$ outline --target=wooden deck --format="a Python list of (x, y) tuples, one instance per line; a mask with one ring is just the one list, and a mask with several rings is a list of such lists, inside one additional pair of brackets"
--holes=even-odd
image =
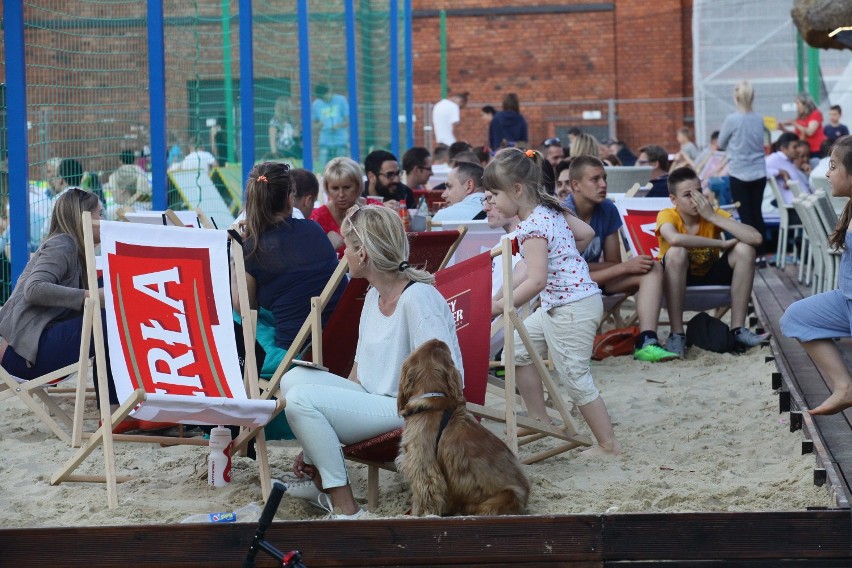
[[(790, 412), (791, 429), (804, 428), (803, 452), (815, 451), (819, 466), (815, 472), (815, 483), (829, 482), (834, 490), (838, 506), (848, 508), (852, 494), (850, 483), (852, 479), (852, 410), (837, 415), (812, 417), (801, 410), (816, 407), (828, 397), (830, 390), (826, 381), (799, 343), (795, 340), (783, 336), (780, 330), (779, 321), (787, 307), (795, 301), (810, 294), (810, 290), (798, 283), (792, 266), (785, 271), (769, 267), (757, 271), (753, 291), (754, 302), (758, 317), (772, 334), (771, 346), (779, 372), (774, 378), (773, 387), (779, 391), (779, 411)], [(842, 345), (847, 361), (852, 365), (852, 348)]]

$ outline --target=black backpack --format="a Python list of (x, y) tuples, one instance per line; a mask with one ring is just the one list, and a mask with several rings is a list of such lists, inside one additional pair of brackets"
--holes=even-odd
[(711, 316), (704, 312), (698, 312), (687, 324), (687, 345), (696, 346), (705, 350), (720, 353), (727, 353), (737, 351), (737, 343), (728, 325), (716, 318)]

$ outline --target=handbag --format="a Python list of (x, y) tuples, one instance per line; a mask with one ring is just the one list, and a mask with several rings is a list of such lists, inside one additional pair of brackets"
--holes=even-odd
[(640, 336), (640, 331), (638, 327), (633, 326), (631, 327), (614, 329), (602, 334), (596, 335), (593, 343), (592, 360), (599, 361), (608, 357), (616, 356), (631, 355), (635, 348), (635, 341)]

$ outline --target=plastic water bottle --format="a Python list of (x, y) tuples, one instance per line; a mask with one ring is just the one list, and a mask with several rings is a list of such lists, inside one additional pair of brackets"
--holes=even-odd
[(208, 460), (208, 484), (214, 487), (226, 487), (231, 481), (231, 431), (227, 428), (221, 426), (211, 429), (209, 444), (210, 453)]
[(243, 522), (257, 522), (260, 518), (263, 508), (252, 502), (231, 512), (204, 513), (192, 515), (182, 520), (181, 523), (220, 523)]

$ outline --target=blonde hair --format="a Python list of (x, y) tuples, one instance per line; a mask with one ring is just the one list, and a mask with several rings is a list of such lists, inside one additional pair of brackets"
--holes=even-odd
[(323, 175), (323, 188), (327, 193), (329, 180), (342, 181), (350, 181), (360, 190), (363, 184), (363, 176), (361, 168), (359, 164), (350, 158), (346, 157), (337, 157), (328, 162)]
[(380, 272), (396, 274), (400, 278), (428, 284), (434, 284), (434, 276), (428, 272), (407, 265), (409, 254), (409, 243), (401, 219), (395, 211), (382, 206), (372, 206), (358, 207), (351, 207), (341, 226), (342, 235), (352, 247), (364, 249), (367, 257), (367, 265)]
[(754, 90), (752, 85), (748, 81), (744, 80), (735, 86), (734, 93), (734, 99), (742, 111), (746, 112), (750, 112), (753, 110)]
[(485, 168), (482, 179), (483, 188), (491, 193), (510, 191), (515, 184), (520, 184), (529, 198), (535, 203), (563, 213), (568, 209), (561, 204), (559, 200), (545, 191), (542, 184), (542, 166), (543, 158), (541, 153), (531, 149), (526, 151), (515, 148), (506, 148), (497, 152), (494, 157)]
[(576, 139), (570, 144), (569, 156), (573, 157), (586, 155), (600, 158), (600, 142), (592, 135), (584, 132), (577, 135)]
[(91, 192), (76, 187), (72, 187), (61, 193), (54, 203), (48, 238), (61, 234), (68, 234), (76, 243), (81, 264), (85, 267), (85, 251), (82, 216), (83, 212), (94, 212), (100, 203), (98, 196)]

